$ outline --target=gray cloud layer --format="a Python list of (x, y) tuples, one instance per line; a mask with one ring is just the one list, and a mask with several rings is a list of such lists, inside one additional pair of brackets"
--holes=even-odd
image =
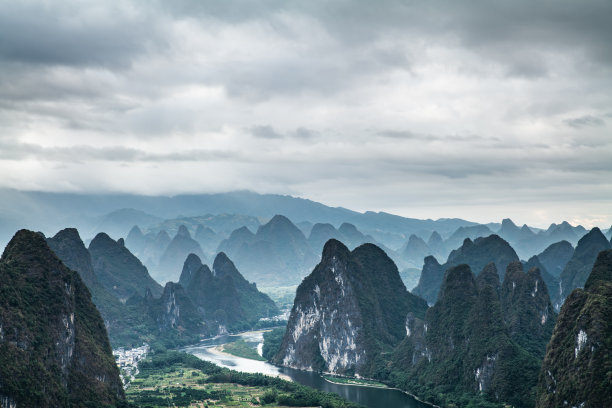
[(432, 217), (459, 216), (488, 222), (503, 215), (540, 225), (563, 218), (588, 223), (612, 224), (612, 49), (611, 2), (603, 0), (571, 1), (331, 1), (271, 1), (267, 2), (201, 1), (44, 2), (34, 0), (0, 4), (0, 173), (0, 187), (79, 191), (97, 189), (151, 193), (214, 191), (248, 188), (263, 192), (292, 193), (351, 208), (393, 210), (408, 216)]

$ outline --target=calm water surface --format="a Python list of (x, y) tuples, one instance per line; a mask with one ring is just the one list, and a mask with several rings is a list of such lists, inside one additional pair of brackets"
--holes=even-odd
[(240, 339), (244, 340), (255, 349), (260, 349), (263, 338), (263, 332), (250, 332), (237, 335), (219, 337), (206, 340), (194, 346), (187, 347), (181, 350), (203, 359), (214, 363), (220, 366), (240, 371), (252, 373), (260, 373), (273, 376), (279, 376), (323, 391), (336, 393), (348, 400), (372, 408), (429, 408), (429, 406), (418, 401), (408, 395), (396, 390), (335, 384), (325, 381), (322, 376), (316, 373), (275, 366), (266, 362), (252, 360), (229, 355), (215, 351), (214, 347)]

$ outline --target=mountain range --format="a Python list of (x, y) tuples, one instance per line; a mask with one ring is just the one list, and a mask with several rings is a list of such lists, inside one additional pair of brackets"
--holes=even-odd
[[(550, 300), (547, 287), (538, 269), (534, 268), (524, 272), (523, 265), (507, 243), (496, 235), (474, 241), (467, 239), (463, 247), (453, 257), (459, 264), (449, 266), (443, 273), (440, 292), (432, 306), (428, 307), (425, 301), (407, 291), (401, 281), (397, 267), (383, 250), (372, 244), (364, 244), (351, 251), (339, 241), (332, 239), (325, 244), (320, 262), (299, 286), (285, 333), (272, 359), (274, 363), (294, 368), (329, 372), (337, 374), (372, 377), (418, 394), (434, 403), (445, 405), (456, 404), (468, 394), (485, 405), (485, 400), (501, 404), (508, 403), (518, 407), (534, 406), (536, 399), (536, 388), (541, 365), (557, 316)], [(482, 269), (476, 276), (465, 260)], [(501, 282), (496, 261), (505, 267)], [(498, 252), (490, 257), (488, 251)]]
[[(252, 327), (263, 317), (268, 318), (278, 314), (279, 310), (271, 299), (257, 290), (256, 286), (246, 281), (225, 254), (218, 254), (214, 264), (219, 273), (214, 275), (196, 254), (190, 253), (184, 261), (179, 283), (167, 282), (163, 288), (150, 276), (147, 269), (123, 244), (123, 239), (114, 240), (104, 233), (98, 234), (87, 250), (76, 229), (68, 227), (47, 240), (50, 247), (67, 266), (84, 276), (93, 300), (102, 315), (112, 343), (116, 346), (140, 345), (144, 341), (162, 346), (169, 346), (197, 342), (201, 336), (212, 336), (220, 332), (244, 330)], [(203, 281), (196, 278), (201, 268), (209, 271), (209, 279)]]

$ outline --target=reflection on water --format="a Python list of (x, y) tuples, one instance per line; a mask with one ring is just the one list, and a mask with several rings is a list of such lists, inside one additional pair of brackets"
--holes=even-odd
[(329, 383), (316, 373), (275, 366), (269, 363), (232, 356), (215, 350), (216, 346), (231, 342), (240, 339), (244, 340), (255, 349), (263, 342), (263, 332), (250, 332), (239, 335), (223, 336), (206, 340), (194, 346), (188, 347), (181, 350), (205, 360), (230, 369), (251, 373), (260, 373), (272, 376), (278, 376), (324, 391), (336, 393), (348, 400), (373, 408), (427, 408), (428, 406), (401, 392), (396, 390), (336, 384)]

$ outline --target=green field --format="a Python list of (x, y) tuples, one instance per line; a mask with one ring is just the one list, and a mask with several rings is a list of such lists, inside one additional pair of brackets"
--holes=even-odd
[(251, 407), (256, 406), (291, 407), (359, 408), (354, 404), (350, 403), (335, 394), (321, 392), (292, 382), (259, 374), (247, 374), (219, 367), (209, 362), (203, 361), (187, 353), (168, 352), (149, 357), (139, 365), (140, 372), (126, 390), (126, 396), (130, 407), (154, 408), (179, 407)]
[(238, 357), (246, 358), (261, 361), (266, 361), (266, 359), (259, 355), (256, 350), (247, 344), (247, 342), (242, 339), (229, 343), (223, 345), (222, 351), (226, 353), (231, 354)]
[(338, 377), (334, 376), (324, 375), (323, 377), (328, 381), (333, 383), (351, 385), (356, 385), (373, 387), (380, 388), (389, 388), (384, 384), (376, 381), (370, 380), (353, 378), (345, 377)]

